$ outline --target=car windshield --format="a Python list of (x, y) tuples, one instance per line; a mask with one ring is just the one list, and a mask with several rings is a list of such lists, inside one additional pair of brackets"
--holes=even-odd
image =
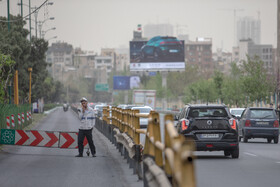
[(231, 114), (235, 115), (236, 116), (241, 116), (241, 115), (244, 110), (245, 109), (233, 109), (232, 111), (231, 109)]
[(274, 111), (270, 109), (269, 110), (259, 109), (254, 109), (252, 110), (251, 110), (250, 114), (250, 118), (257, 119), (261, 119), (265, 118), (270, 119), (275, 118)]
[(195, 118), (196, 117), (227, 117), (227, 113), (225, 109), (223, 108), (192, 108), (190, 111), (188, 116), (191, 117)]

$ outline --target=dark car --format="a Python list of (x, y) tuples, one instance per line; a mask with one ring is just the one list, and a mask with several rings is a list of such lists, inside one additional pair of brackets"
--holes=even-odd
[(272, 108), (264, 108), (248, 107), (250, 108), (246, 108), (242, 114), (241, 118), (239, 122), (239, 129), (240, 141), (242, 137), (244, 142), (248, 142), (248, 139), (255, 138), (266, 138), (268, 143), (271, 143), (272, 139), (277, 145), (279, 138), (279, 124), (275, 110)]
[(146, 44), (142, 46), (140, 56), (142, 62), (153, 61), (157, 62), (158, 61), (164, 62), (165, 61), (177, 61), (179, 62), (184, 61), (184, 51), (182, 42), (175, 37), (165, 36), (167, 37), (161, 36), (156, 36), (149, 40)]
[(224, 156), (232, 156), (232, 158), (239, 158), (239, 152), (238, 131), (235, 119), (230, 115), (228, 108), (224, 105), (212, 105), (200, 104), (198, 105), (187, 105), (183, 108), (178, 117), (177, 129), (179, 133), (183, 134), (186, 138), (190, 138), (194, 140), (196, 144), (196, 151), (224, 151)]

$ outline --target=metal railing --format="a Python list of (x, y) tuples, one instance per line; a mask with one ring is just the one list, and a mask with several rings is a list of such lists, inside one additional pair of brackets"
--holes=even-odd
[[(144, 186), (167, 186), (190, 187), (196, 187), (194, 167), (194, 158), (193, 154), (194, 148), (194, 143), (178, 133), (175, 128), (173, 122), (173, 116), (170, 114), (165, 115), (164, 124), (164, 142), (161, 141), (160, 120), (159, 113), (152, 111), (148, 114), (140, 114), (138, 110), (122, 109), (114, 107), (111, 109), (108, 107), (103, 107), (103, 119), (97, 119), (96, 127), (114, 143), (121, 153), (127, 160), (134, 173), (138, 175), (139, 179), (143, 179)], [(140, 129), (140, 118), (148, 118), (148, 124), (147, 129)], [(140, 134), (145, 134), (145, 147), (140, 142)]]

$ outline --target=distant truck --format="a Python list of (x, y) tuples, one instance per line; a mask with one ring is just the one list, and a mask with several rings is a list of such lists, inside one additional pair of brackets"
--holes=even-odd
[(133, 93), (133, 104), (138, 105), (142, 105), (149, 106), (153, 109), (155, 109), (156, 105), (156, 90), (134, 90)]

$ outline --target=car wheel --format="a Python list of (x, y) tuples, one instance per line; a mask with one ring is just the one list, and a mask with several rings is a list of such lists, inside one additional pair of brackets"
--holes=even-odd
[(231, 151), (232, 158), (236, 159), (234, 158), (239, 158), (239, 147), (235, 148), (235, 149)]
[(248, 136), (247, 138), (244, 134), (244, 132), (242, 132), (243, 142), (246, 143), (248, 142)]
[(277, 144), (278, 144), (279, 139), (278, 135), (277, 137), (274, 137), (274, 143)]
[(231, 152), (227, 150), (224, 150), (224, 156), (230, 156), (231, 154)]
[(272, 139), (268, 138), (267, 137), (267, 142), (270, 143), (271, 143)]

